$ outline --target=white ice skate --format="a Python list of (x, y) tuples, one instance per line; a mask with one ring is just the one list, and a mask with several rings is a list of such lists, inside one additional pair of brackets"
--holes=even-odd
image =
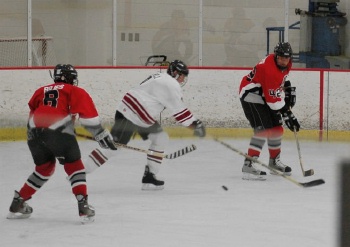
[[(243, 175), (242, 179), (247, 180), (258, 180), (262, 181), (266, 180), (266, 175), (267, 175), (265, 171), (262, 171), (258, 169), (254, 166), (254, 162), (248, 159), (245, 159), (244, 164), (242, 168), (242, 171)], [(254, 157), (252, 158), (256, 158), (258, 157)]]

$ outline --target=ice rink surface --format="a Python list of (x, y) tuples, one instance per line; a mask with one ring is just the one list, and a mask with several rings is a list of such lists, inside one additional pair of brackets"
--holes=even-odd
[[(45, 246), (70, 247), (74, 246), (95, 247), (111, 246), (116, 247), (230, 247), (234, 246), (245, 247), (336, 247), (338, 238), (340, 163), (341, 159), (350, 157), (350, 145), (345, 143), (312, 142), (300, 140), (302, 158), (305, 170), (313, 168), (316, 174), (311, 177), (302, 177), (298, 154), (295, 141), (284, 141), (282, 145), (282, 161), (293, 168), (292, 178), (301, 182), (322, 178), (327, 182), (323, 185), (310, 188), (301, 188), (281, 177), (268, 174), (267, 181), (250, 181), (242, 180), (241, 168), (243, 163), (243, 157), (212, 140), (186, 139), (171, 139), (166, 152), (171, 152), (193, 143), (197, 146), (197, 150), (182, 157), (171, 160), (164, 160), (158, 177), (165, 180), (165, 189), (161, 191), (141, 191), (141, 180), (146, 160), (145, 154), (127, 150), (118, 150), (106, 164), (88, 176), (89, 202), (96, 208), (96, 218), (94, 224), (82, 225), (79, 221), (77, 204), (65, 175), (63, 167), (57, 165), (55, 173), (45, 185), (28, 203), (34, 210), (31, 218), (22, 220), (7, 220), (6, 216), (15, 190), (19, 190), (33, 170), (33, 164), (26, 142), (0, 142), (1, 157), (0, 166), (0, 247), (38, 247)], [(224, 141), (246, 153), (249, 140), (228, 139)], [(98, 144), (92, 141), (80, 141), (82, 154), (85, 158)], [(129, 145), (147, 149), (149, 143), (134, 139)], [(268, 162), (267, 148), (265, 145), (261, 158), (262, 162)], [(227, 187), (228, 191), (222, 190), (222, 185)]]

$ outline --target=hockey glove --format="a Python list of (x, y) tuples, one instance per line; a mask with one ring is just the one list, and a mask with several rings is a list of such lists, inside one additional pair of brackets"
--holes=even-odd
[(288, 111), (282, 113), (282, 117), (285, 123), (290, 130), (294, 132), (294, 127), (298, 133), (300, 128), (300, 124), (298, 123), (297, 119), (292, 112), (293, 111), (288, 110)]
[(194, 129), (194, 136), (203, 137), (205, 137), (206, 133), (205, 127), (203, 123), (199, 120), (194, 121), (191, 125)]
[(292, 108), (293, 108), (296, 103), (296, 87), (291, 87), (291, 85), (290, 81), (285, 81), (284, 85), (285, 97), (285, 101), (286, 107), (287, 109)]
[(108, 148), (112, 150), (117, 150), (117, 148), (113, 140), (113, 138), (109, 131), (106, 129), (103, 130), (103, 131), (99, 133), (95, 136), (95, 140), (99, 143), (100, 147), (103, 148), (108, 149)]

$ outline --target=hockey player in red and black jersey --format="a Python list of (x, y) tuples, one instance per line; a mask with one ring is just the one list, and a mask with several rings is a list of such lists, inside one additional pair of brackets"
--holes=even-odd
[[(245, 115), (254, 131), (254, 134), (250, 141), (250, 145), (247, 154), (252, 157), (258, 158), (266, 141), (266, 139), (270, 156), (269, 163), (270, 167), (279, 171), (286, 175), (291, 175), (292, 168), (282, 163), (280, 159), (281, 147), (283, 132), (283, 121), (291, 131), (299, 131), (300, 126), (291, 109), (294, 105), (296, 100), (295, 87), (291, 87), (291, 83), (287, 78), (292, 66), (292, 48), (288, 42), (279, 42), (274, 50), (274, 54), (270, 54), (257, 64), (249, 74), (243, 77), (239, 89), (239, 93), (240, 99)], [(260, 170), (256, 168), (251, 160), (245, 159), (242, 170), (243, 174), (243, 179), (262, 180), (266, 180), (266, 172)]]
[[(167, 134), (156, 120), (165, 108), (170, 111), (172, 115), (178, 123), (193, 130), (195, 136), (204, 137), (206, 133), (204, 125), (199, 119), (195, 118), (190, 110), (184, 105), (181, 87), (186, 83), (189, 72), (188, 68), (181, 60), (175, 60), (170, 63), (166, 73), (158, 73), (151, 75), (142, 82), (136, 87), (127, 92), (117, 106), (114, 125), (110, 131), (115, 141), (122, 144), (127, 144), (130, 140), (134, 133), (138, 133), (144, 140), (150, 140), (149, 151), (163, 154), (169, 138)], [(142, 180), (142, 190), (159, 190), (164, 188), (164, 181), (158, 180), (155, 175), (158, 173), (163, 158), (154, 155), (148, 154), (144, 174)], [(101, 150), (97, 149), (89, 154), (89, 158), (85, 163), (87, 172), (91, 172), (106, 162), (108, 158), (112, 155), (110, 151), (101, 153)]]
[(85, 169), (81, 159), (81, 153), (74, 132), (74, 120), (77, 118), (81, 124), (91, 133), (103, 148), (110, 148), (115, 149), (111, 135), (108, 130), (102, 128), (99, 116), (93, 101), (89, 94), (83, 89), (77, 86), (78, 82), (78, 73), (72, 65), (68, 64), (58, 64), (55, 68), (53, 77), (54, 83), (41, 87), (34, 92), (28, 104), (30, 109), (29, 118), (27, 126), (27, 142), (35, 164), (35, 170), (28, 178), (20, 190), (16, 191), (9, 210), (8, 219), (21, 218), (29, 218), (33, 210), (26, 202), (48, 181), (55, 171), (56, 159), (63, 165), (64, 169), (68, 176), (72, 188), (72, 192), (75, 196), (78, 202), (78, 210), (82, 223), (94, 221), (95, 209), (88, 204), (87, 186)]

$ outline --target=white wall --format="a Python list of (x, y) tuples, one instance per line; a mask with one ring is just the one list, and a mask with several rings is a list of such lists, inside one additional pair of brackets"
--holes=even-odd
[[(229, 69), (190, 69), (189, 81), (183, 89), (185, 102), (195, 115), (206, 123), (208, 127), (249, 127), (248, 123), (243, 114), (238, 96), (238, 89), (241, 78), (250, 70), (241, 69), (237, 70)], [(78, 69), (79, 75), (79, 85), (87, 90), (94, 100), (104, 123), (109, 124), (114, 120), (115, 106), (125, 92), (142, 81), (151, 73), (159, 70), (150, 67), (138, 69), (86, 69)], [(38, 69), (34, 70), (0, 70), (1, 85), (0, 96), (0, 127), (25, 126), (28, 114), (28, 108), (27, 103), (36, 88), (53, 82), (47, 69)], [(330, 130), (350, 130), (350, 84), (348, 80), (350, 72), (325, 72), (324, 97), (324, 126)], [(320, 106), (320, 72), (300, 69), (291, 71), (290, 77), (292, 84), (297, 87), (297, 104), (293, 111), (304, 128), (317, 130), (319, 126)], [(175, 124), (174, 120), (165, 111), (162, 117), (162, 123), (167, 126)]]
[[(195, 66), (199, 64), (199, 1), (145, 0), (139, 1), (117, 0), (117, 65), (144, 65), (148, 56), (162, 54), (167, 55), (169, 60), (182, 58), (188, 65)], [(203, 40), (202, 62), (204, 66), (253, 66), (266, 55), (267, 41), (266, 27), (283, 27), (285, 20), (284, 5), (285, 1), (269, 0), (260, 1), (252, 0), (205, 0), (203, 4)], [(50, 36), (54, 41), (49, 43), (50, 49), (54, 50), (53, 62), (47, 65), (55, 65), (59, 63), (69, 63), (77, 65), (112, 65), (112, 0), (87, 0), (81, 1), (59, 0), (32, 0), (33, 36)], [(0, 11), (0, 38), (25, 36), (27, 31), (27, 0), (2, 0)], [(289, 0), (289, 25), (293, 24), (300, 20), (300, 15), (295, 15), (295, 8), (308, 11), (308, 0)], [(301, 37), (300, 30), (289, 30), (289, 40), (295, 52), (299, 52), (299, 46)], [(345, 33), (344, 55), (350, 56), (349, 40), (350, 32), (350, 25), (346, 24)], [(343, 12), (349, 13), (350, 0), (339, 0), (338, 9)], [(270, 32), (270, 52), (278, 40), (278, 32)], [(139, 34), (139, 41), (128, 41), (128, 34), (132, 35)], [(6, 56), (0, 56), (0, 66), (7, 66)], [(187, 40), (193, 49), (186, 50), (186, 44)], [(14, 47), (11, 54), (18, 52), (18, 47)], [(175, 13), (180, 13), (180, 17), (172, 18)], [(296, 64), (295, 67), (305, 67), (305, 64)], [(126, 41), (121, 39), (122, 34), (126, 34)], [(0, 54), (7, 48), (2, 48), (0, 43)], [(18, 62), (18, 59), (12, 59), (9, 63)], [(21, 66), (25, 64), (12, 64), (9, 66)]]

